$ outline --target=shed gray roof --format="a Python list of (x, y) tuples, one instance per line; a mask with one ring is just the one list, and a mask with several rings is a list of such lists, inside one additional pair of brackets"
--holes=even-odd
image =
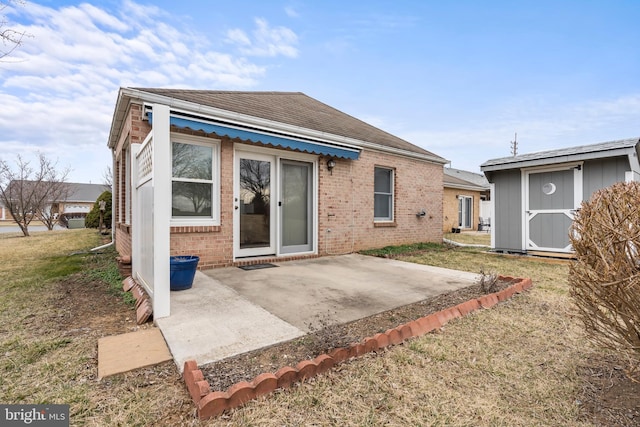
[(445, 187), (462, 188), (478, 191), (485, 191), (491, 189), (488, 181), (484, 175), (468, 171), (452, 168), (446, 168), (445, 166), (443, 180)]
[[(150, 88), (128, 88), (129, 90), (156, 95), (166, 97), (166, 103), (171, 106), (171, 100), (179, 100), (194, 104), (228, 111), (280, 123), (375, 144), (384, 147), (392, 148), (428, 157), (437, 162), (446, 163), (445, 159), (431, 152), (325, 104), (300, 92), (256, 92), (234, 91), (196, 90)], [(112, 138), (109, 144), (113, 144)]]
[(638, 145), (640, 138), (636, 137), (627, 139), (605, 142), (596, 144), (579, 146), (531, 153), (515, 156), (492, 159), (485, 162), (481, 165), (481, 170), (485, 171), (489, 171), (513, 169), (554, 164), (591, 159), (613, 157), (627, 155), (634, 150), (638, 153)]

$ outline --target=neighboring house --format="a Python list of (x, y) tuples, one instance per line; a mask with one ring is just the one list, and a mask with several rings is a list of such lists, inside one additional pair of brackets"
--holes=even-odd
[(623, 140), (535, 153), (490, 160), (480, 165), (492, 186), (493, 221), (492, 228), (492, 247), (497, 251), (518, 253), (569, 254), (573, 253), (569, 239), (569, 229), (575, 213), (582, 201), (588, 200), (595, 191), (622, 181), (640, 180), (639, 149), (639, 138)]
[(450, 232), (457, 227), (463, 230), (480, 230), (479, 219), (483, 217), (483, 224), (489, 224), (491, 216), (490, 205), (490, 186), (484, 175), (467, 171), (444, 167), (443, 216), (443, 232)]
[[(105, 191), (110, 190), (108, 186), (101, 184), (73, 183), (65, 183), (66, 188), (63, 199), (51, 201), (47, 206), (52, 214), (57, 216), (64, 213), (71, 218), (75, 216), (81, 217), (90, 212), (100, 194)], [(0, 203), (0, 220), (7, 220), (14, 221), (8, 209)], [(22, 182), (28, 183), (32, 181), (16, 181), (18, 185)], [(13, 185), (13, 181), (8, 185)]]
[(54, 207), (59, 214), (65, 213), (66, 215), (71, 217), (75, 214), (87, 214), (92, 210), (95, 203), (98, 198), (104, 191), (111, 190), (108, 186), (101, 184), (71, 183), (65, 183), (68, 187), (68, 194), (66, 198), (57, 202)]
[(169, 316), (169, 255), (198, 255), (201, 268), (260, 263), (348, 253), (368, 248), (422, 241), (440, 242), (442, 238), (442, 170), (446, 160), (430, 152), (324, 104), (302, 93), (278, 92), (242, 92), (131, 88), (120, 88), (108, 142), (114, 156), (114, 205), (116, 248), (121, 255), (132, 255), (132, 275), (152, 296), (155, 318)]

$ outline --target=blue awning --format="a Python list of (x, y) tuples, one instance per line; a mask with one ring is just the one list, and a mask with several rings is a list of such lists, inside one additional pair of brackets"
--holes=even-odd
[[(199, 130), (209, 133), (214, 133), (220, 136), (226, 136), (230, 138), (236, 138), (262, 144), (285, 148), (308, 153), (347, 159), (359, 159), (360, 150), (353, 148), (335, 146), (318, 142), (304, 141), (296, 139), (292, 139), (281, 136), (237, 128), (210, 122), (204, 122), (176, 116), (170, 116), (170, 125), (180, 128), (187, 128), (193, 130)], [(152, 122), (152, 113), (149, 113), (149, 121)]]

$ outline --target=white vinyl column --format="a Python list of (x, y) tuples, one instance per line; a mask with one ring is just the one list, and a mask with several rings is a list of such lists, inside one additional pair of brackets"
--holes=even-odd
[(152, 107), (153, 115), (153, 136), (154, 140), (153, 161), (153, 206), (143, 207), (147, 209), (153, 209), (153, 231), (154, 237), (153, 260), (154, 282), (153, 313), (154, 319), (170, 316), (170, 230), (171, 208), (171, 172), (172, 168), (171, 155), (170, 124), (170, 111), (168, 106), (155, 103)]

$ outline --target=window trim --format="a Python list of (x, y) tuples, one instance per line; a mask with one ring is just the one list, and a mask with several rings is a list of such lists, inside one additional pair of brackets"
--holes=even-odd
[[(381, 166), (374, 166), (374, 213), (374, 222), (379, 223), (393, 223), (395, 219), (395, 169), (393, 168)], [(389, 193), (376, 192), (375, 187), (375, 173), (377, 169), (383, 170), (389, 172), (390, 182), (390, 188), (391, 192)], [(384, 195), (389, 197), (390, 201), (390, 217), (376, 217), (375, 206), (375, 195)]]
[[(220, 226), (220, 147), (221, 141), (217, 139), (202, 137), (198, 137), (177, 133), (171, 133), (170, 138), (170, 153), (172, 170), (170, 172), (171, 190), (173, 198), (173, 182), (184, 182), (211, 183), (212, 189), (212, 198), (211, 217), (174, 217), (171, 212), (170, 226)], [(173, 142), (179, 143), (203, 146), (212, 148), (212, 175), (211, 180), (176, 178), (173, 177)], [(172, 201), (171, 206), (174, 206)]]

